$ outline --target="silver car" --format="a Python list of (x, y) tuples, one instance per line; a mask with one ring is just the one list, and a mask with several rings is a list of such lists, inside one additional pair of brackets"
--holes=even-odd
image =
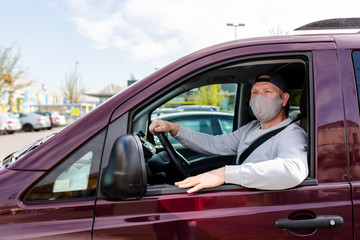
[(0, 126), (2, 126), (4, 132), (10, 134), (11, 134), (22, 129), (22, 125), (20, 121), (13, 113), (7, 112), (1, 112), (0, 115)]
[(23, 130), (27, 132), (35, 131), (39, 131), (41, 129), (46, 129), (51, 127), (51, 123), (49, 118), (38, 114), (36, 113), (24, 113), (20, 112), (14, 114), (20, 119), (22, 126)]

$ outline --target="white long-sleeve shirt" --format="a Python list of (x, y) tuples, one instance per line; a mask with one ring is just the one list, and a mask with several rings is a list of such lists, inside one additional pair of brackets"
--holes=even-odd
[[(307, 136), (304, 130), (296, 124), (293, 123), (255, 149), (241, 165), (231, 165), (225, 166), (225, 182), (235, 184), (241, 185), (248, 188), (254, 188), (268, 190), (284, 189), (293, 187), (301, 183), (308, 176), (307, 149)], [(282, 122), (270, 128), (264, 130), (260, 128), (260, 122), (256, 120), (251, 122), (235, 131), (229, 134), (214, 136), (194, 131), (180, 127), (178, 132), (175, 138), (180, 141), (183, 145), (202, 154), (227, 156), (230, 155), (237, 155), (237, 159), (253, 142), (265, 133), (289, 124), (291, 120), (287, 119)]]

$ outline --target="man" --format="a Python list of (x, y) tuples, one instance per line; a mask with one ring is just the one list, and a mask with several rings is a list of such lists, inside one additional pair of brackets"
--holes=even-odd
[(168, 132), (183, 144), (183, 145), (203, 154), (230, 155), (236, 155), (239, 163), (239, 156), (258, 138), (268, 132), (286, 126), (287, 127), (255, 149), (246, 159), (241, 165), (234, 165), (226, 166), (195, 176), (186, 178), (185, 180), (174, 183), (180, 188), (190, 188), (187, 192), (192, 193), (204, 188), (216, 187), (225, 183), (238, 184), (244, 187), (271, 190), (290, 188), (299, 184), (308, 176), (307, 153), (307, 137), (304, 130), (289, 119), (285, 108), (289, 99), (289, 94), (284, 80), (280, 75), (274, 74), (261, 74), (256, 78), (251, 90), (250, 106), (257, 119), (229, 134), (225, 134), (218, 136), (214, 136), (190, 130), (169, 122), (158, 120), (153, 121), (149, 127), (150, 133), (161, 132)]

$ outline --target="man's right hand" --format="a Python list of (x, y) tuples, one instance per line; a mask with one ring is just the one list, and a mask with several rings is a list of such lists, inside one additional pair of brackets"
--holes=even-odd
[(154, 135), (157, 133), (155, 132), (165, 132), (165, 133), (169, 132), (172, 136), (174, 136), (178, 133), (179, 127), (179, 126), (173, 123), (167, 121), (159, 120), (153, 120), (149, 127), (149, 131)]

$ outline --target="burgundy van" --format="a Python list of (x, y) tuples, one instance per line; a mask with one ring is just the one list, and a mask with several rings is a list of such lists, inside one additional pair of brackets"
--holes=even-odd
[[(359, 127), (360, 41), (360, 33), (340, 33), (266, 37), (232, 41), (207, 48), (182, 58), (124, 90), (54, 136), (40, 140), (28, 149), (16, 152), (3, 160), (0, 172), (0, 239), (172, 239), (360, 239), (360, 131)], [(300, 112), (307, 116), (298, 122), (308, 134), (308, 153), (309, 175), (305, 181), (292, 189), (267, 191), (228, 184), (191, 194), (173, 185), (174, 181), (181, 179), (183, 169), (193, 175), (233, 163), (234, 157), (207, 156), (196, 153), (177, 143), (169, 144), (149, 133), (148, 127), (151, 121), (157, 118), (163, 108), (173, 108), (190, 104), (199, 105), (203, 104), (197, 95), (211, 92), (212, 99), (209, 105), (217, 106), (219, 111), (232, 114), (234, 120), (225, 126), (235, 130), (253, 119), (248, 109), (249, 96), (252, 81), (256, 75), (264, 72), (273, 72), (282, 75), (286, 79), (291, 96), (290, 103), (291, 116), (296, 116)], [(208, 119), (199, 119), (194, 122), (184, 119), (184, 126), (207, 130)], [(173, 155), (164, 160), (165, 153), (173, 148), (184, 157), (182, 164), (176, 168)], [(316, 24), (304, 28), (316, 28)]]

